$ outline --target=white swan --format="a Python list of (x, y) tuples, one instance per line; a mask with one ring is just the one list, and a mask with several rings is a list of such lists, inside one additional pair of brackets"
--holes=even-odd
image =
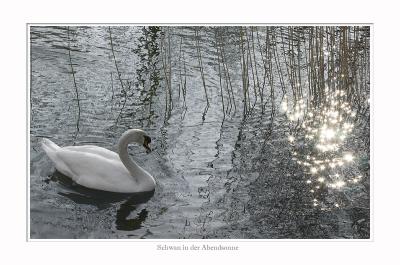
[(144, 131), (137, 129), (130, 129), (120, 137), (118, 145), (118, 154), (104, 148), (92, 145), (60, 147), (48, 139), (42, 139), (42, 148), (55, 165), (56, 169), (65, 175), (73, 179), (76, 183), (89, 188), (113, 192), (126, 193), (133, 193), (150, 191), (154, 190), (156, 184), (154, 178), (146, 171), (129, 158), (127, 148), (129, 143), (135, 142), (143, 145), (150, 152), (148, 144), (152, 141), (150, 137), (146, 135)]

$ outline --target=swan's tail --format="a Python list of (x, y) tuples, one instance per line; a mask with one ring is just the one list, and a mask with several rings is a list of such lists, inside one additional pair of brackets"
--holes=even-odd
[(50, 140), (45, 138), (43, 138), (41, 142), (41, 146), (42, 148), (46, 153), (49, 157), (50, 159), (54, 161), (55, 157), (55, 153), (60, 147)]

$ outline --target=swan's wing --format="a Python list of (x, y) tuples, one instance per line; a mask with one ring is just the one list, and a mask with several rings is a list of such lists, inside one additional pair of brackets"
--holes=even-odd
[(108, 159), (119, 160), (119, 155), (116, 153), (105, 148), (100, 147), (92, 145), (85, 145), (81, 146), (72, 146), (62, 147), (62, 149), (72, 151), (82, 152), (85, 153), (89, 153), (98, 155), (103, 156), (103, 157)]
[(132, 192), (136, 186), (136, 182), (125, 167), (120, 160), (110, 159), (106, 158), (102, 155), (95, 154), (90, 152), (74, 151), (68, 148), (61, 148), (57, 153), (56, 169), (57, 167), (57, 162), (63, 166), (65, 173), (61, 170), (61, 172), (71, 177), (77, 183), (86, 187), (96, 189), (118, 192)]

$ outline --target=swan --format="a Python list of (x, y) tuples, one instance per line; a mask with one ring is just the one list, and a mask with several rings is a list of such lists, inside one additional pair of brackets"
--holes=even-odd
[(56, 169), (63, 174), (69, 177), (78, 184), (88, 188), (112, 192), (125, 193), (134, 193), (151, 191), (155, 189), (156, 184), (155, 179), (135, 162), (130, 159), (127, 149), (128, 145), (134, 142), (143, 145), (147, 151), (151, 151), (149, 144), (152, 140), (143, 130), (137, 129), (130, 129), (123, 133), (118, 142), (118, 154), (114, 152), (101, 147), (90, 145), (60, 147), (49, 139), (43, 138), (41, 144), (42, 148), (55, 165)]

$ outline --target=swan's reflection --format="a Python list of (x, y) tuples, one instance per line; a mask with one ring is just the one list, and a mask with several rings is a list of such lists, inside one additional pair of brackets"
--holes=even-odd
[(105, 209), (111, 207), (113, 203), (123, 202), (117, 211), (116, 216), (116, 227), (118, 230), (131, 231), (136, 230), (141, 228), (148, 215), (148, 211), (146, 209), (142, 209), (135, 218), (128, 219), (129, 215), (137, 209), (138, 205), (145, 203), (154, 195), (154, 191), (130, 194), (132, 193), (118, 193), (98, 190), (87, 188), (76, 183), (68, 177), (57, 171), (55, 171), (45, 182), (53, 181), (61, 184), (64, 190), (59, 192), (59, 194), (69, 199), (78, 204), (94, 205), (99, 209)]

